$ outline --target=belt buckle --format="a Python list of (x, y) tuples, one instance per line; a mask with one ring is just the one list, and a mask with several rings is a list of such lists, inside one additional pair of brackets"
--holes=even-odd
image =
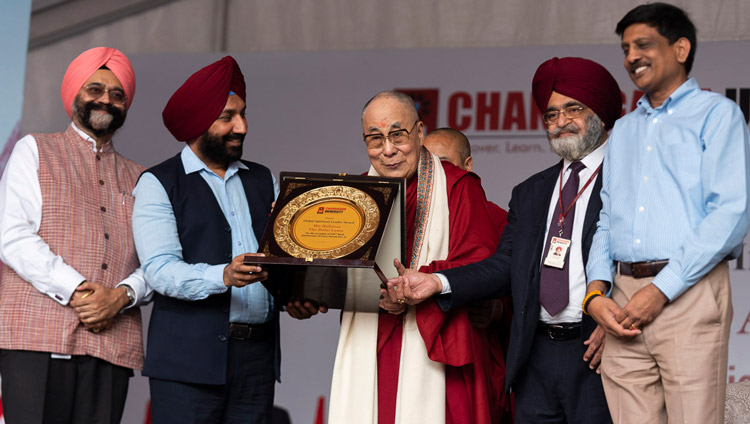
[(230, 337), (237, 339), (244, 340), (249, 339), (252, 332), (252, 328), (248, 325), (244, 325), (232, 323), (230, 323), (229, 328)]
[(548, 324), (545, 329), (547, 333), (550, 338), (551, 339), (555, 341), (562, 341), (565, 339), (561, 337), (557, 337), (557, 334), (555, 330), (561, 330), (564, 328), (560, 325), (550, 324)]

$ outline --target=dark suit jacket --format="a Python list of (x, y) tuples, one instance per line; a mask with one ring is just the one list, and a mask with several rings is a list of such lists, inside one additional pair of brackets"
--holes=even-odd
[[(503, 232), (497, 251), (490, 257), (480, 262), (462, 267), (441, 271), (449, 280), (452, 294), (438, 296), (438, 304), (445, 310), (463, 306), (470, 302), (483, 299), (500, 297), (511, 293), (514, 309), (508, 355), (506, 359), (506, 389), (511, 387), (524, 367), (532, 345), (540, 311), (539, 292), (540, 266), (545, 233), (549, 224), (547, 220), (548, 210), (562, 162), (534, 175), (513, 189), (508, 215), (508, 222)], [(601, 206), (600, 192), (601, 184), (601, 174), (595, 182), (586, 212), (582, 237), (582, 250), (584, 265), (587, 261)], [(581, 358), (586, 349), (583, 344), (597, 325), (591, 317), (584, 315), (581, 345)]]

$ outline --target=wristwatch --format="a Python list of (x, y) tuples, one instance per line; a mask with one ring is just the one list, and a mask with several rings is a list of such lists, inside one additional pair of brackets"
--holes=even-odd
[(122, 284), (122, 288), (123, 286), (126, 290), (126, 293), (129, 301), (125, 308), (132, 306), (135, 304), (136, 298), (135, 290), (130, 286), (126, 284)]

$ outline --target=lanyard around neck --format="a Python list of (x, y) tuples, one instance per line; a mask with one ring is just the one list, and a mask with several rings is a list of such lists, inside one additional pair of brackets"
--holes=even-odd
[[(559, 199), (558, 199), (561, 212), (558, 218), (559, 232), (559, 236), (562, 237), (565, 220), (566, 217), (572, 207), (598, 174), (600, 170), (602, 165), (600, 164), (577, 194), (570, 204), (564, 210), (562, 202), (563, 176), (563, 166), (560, 170)], [(575, 172), (573, 169), (571, 172)], [(569, 178), (573, 177), (571, 175)]]

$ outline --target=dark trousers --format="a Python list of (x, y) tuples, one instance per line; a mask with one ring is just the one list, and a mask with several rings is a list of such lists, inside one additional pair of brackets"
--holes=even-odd
[(86, 423), (120, 423), (128, 390), (129, 379), (133, 374), (132, 370), (89, 356), (74, 356), (70, 359), (52, 359), (50, 353), (10, 350), (0, 350), (0, 375), (2, 379), (2, 404), (6, 424), (67, 423), (73, 424)]
[(177, 423), (181, 424), (238, 423), (271, 423), (271, 418), (275, 385), (274, 358), (275, 340), (272, 336), (262, 339), (239, 340), (229, 339), (227, 371), (227, 382), (223, 385), (196, 384), (150, 378), (151, 406), (152, 424)]
[(524, 371), (519, 376), (518, 382), (514, 384), (516, 423), (566, 423), (603, 424), (612, 422), (605, 397), (600, 376), (590, 369), (587, 362), (582, 361), (585, 349), (580, 338), (563, 341), (555, 341), (544, 335), (537, 333)]

